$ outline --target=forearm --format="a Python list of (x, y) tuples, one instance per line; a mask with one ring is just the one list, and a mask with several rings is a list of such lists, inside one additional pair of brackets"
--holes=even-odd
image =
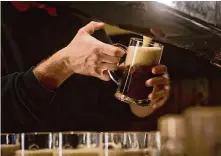
[(58, 87), (69, 77), (73, 74), (73, 70), (70, 69), (69, 64), (68, 57), (64, 54), (65, 48), (56, 53), (48, 59), (37, 66), (33, 71), (34, 74), (39, 81), (48, 88), (50, 89), (54, 89)]

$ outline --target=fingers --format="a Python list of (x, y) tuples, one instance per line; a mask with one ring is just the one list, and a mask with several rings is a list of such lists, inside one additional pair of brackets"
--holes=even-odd
[(93, 21), (91, 22), (82, 28), (80, 29), (86, 32), (91, 35), (92, 34), (93, 34), (95, 30), (98, 30), (103, 28), (105, 24), (101, 22), (95, 22)]
[(169, 96), (169, 90), (163, 89), (165, 90), (161, 90), (161, 91), (149, 94), (148, 97), (152, 102), (153, 105), (151, 106), (155, 109), (156, 109), (160, 107), (165, 103)]
[(154, 109), (158, 109), (159, 107), (163, 106), (167, 99), (167, 98), (164, 97), (163, 99), (163, 97), (157, 100), (158, 101), (153, 102), (152, 108)]
[(152, 92), (152, 93), (148, 95), (148, 97), (150, 100), (154, 100), (158, 99), (162, 97), (168, 96), (169, 92), (169, 90), (163, 89), (157, 92)]
[(119, 68), (120, 71), (123, 71), (125, 68), (125, 62), (124, 62), (120, 64), (118, 68)]
[(109, 70), (114, 71), (112, 70), (117, 70), (118, 67), (117, 64), (111, 63), (102, 63), (98, 65), (98, 67), (104, 70)]
[(162, 74), (167, 72), (167, 67), (164, 65), (159, 65), (153, 68), (152, 69), (152, 73), (155, 74)]
[(163, 89), (162, 91), (161, 91), (154, 93), (149, 94), (148, 97), (150, 100), (155, 100), (159, 98), (160, 97), (164, 96), (165, 93)]
[(102, 76), (101, 79), (105, 81), (109, 81), (110, 79), (110, 77), (107, 70), (105, 70), (102, 72)]
[(94, 53), (87, 57), (86, 57), (84, 65), (88, 68), (94, 67), (92, 68), (100, 67), (104, 69), (109, 69), (107, 70), (111, 69), (116, 68), (118, 64), (120, 59), (119, 57), (109, 56), (105, 54), (97, 52), (94, 52)]
[(100, 62), (113, 63), (117, 64), (118, 62), (119, 64), (120, 58), (120, 57), (109, 56), (109, 55), (102, 53), (101, 55)]
[(109, 56), (122, 57), (124, 56), (126, 52), (121, 48), (111, 45), (107, 44), (104, 44), (102, 50), (103, 53), (109, 55)]
[[(162, 77), (157, 77), (147, 80), (146, 83), (147, 86), (153, 86), (153, 90), (151, 94), (148, 95), (148, 99), (150, 99), (152, 103), (152, 108), (155, 109), (159, 108), (160, 107), (165, 103), (169, 96), (170, 89), (169, 78), (164, 76), (160, 76)], [(158, 73), (163, 73), (168, 70), (163, 66), (162, 65), (155, 67), (154, 71), (155, 70), (158, 70)]]
[(96, 68), (95, 70), (95, 74), (92, 75), (104, 81), (109, 81), (110, 79), (110, 77), (107, 71), (108, 70), (105, 70), (101, 68)]
[(145, 82), (147, 83), (145, 83), (147, 87), (158, 85), (168, 85), (169, 83), (169, 79), (166, 77), (163, 76), (159, 77), (155, 77), (150, 79)]

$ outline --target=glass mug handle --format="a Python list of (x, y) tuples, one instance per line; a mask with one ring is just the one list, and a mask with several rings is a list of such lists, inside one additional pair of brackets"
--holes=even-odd
[[(108, 73), (112, 81), (116, 83), (118, 85), (119, 85), (119, 81), (120, 79), (115, 72), (116, 71), (112, 71), (108, 70)], [(124, 45), (117, 43), (116, 43), (112, 45), (120, 48), (124, 50), (125, 52), (127, 49), (128, 48)], [(122, 57), (120, 62), (118, 64), (118, 68), (119, 66), (122, 62), (122, 59), (127, 55), (125, 54), (126, 55)], [(123, 61), (125, 61), (124, 59)]]

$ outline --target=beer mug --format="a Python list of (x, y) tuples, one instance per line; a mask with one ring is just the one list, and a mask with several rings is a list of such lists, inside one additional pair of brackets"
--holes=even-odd
[(156, 76), (158, 76), (152, 73), (152, 68), (160, 63), (161, 58), (163, 50), (163, 45), (160, 44), (155, 42), (149, 42), (149, 44), (145, 45), (143, 43), (142, 39), (136, 38), (131, 38), (130, 41), (129, 45), (127, 48), (124, 46), (119, 44), (115, 44), (115, 46), (122, 48), (126, 50), (126, 58), (124, 63), (125, 65), (123, 71), (122, 77), (120, 78), (119, 79), (115, 71), (108, 71), (111, 79), (118, 85), (118, 88), (115, 94), (116, 98), (122, 101), (130, 104), (134, 104), (142, 106), (149, 106), (151, 105), (151, 101), (152, 100), (148, 99), (148, 95), (153, 91), (153, 87), (147, 87), (145, 84), (146, 80), (147, 80)]

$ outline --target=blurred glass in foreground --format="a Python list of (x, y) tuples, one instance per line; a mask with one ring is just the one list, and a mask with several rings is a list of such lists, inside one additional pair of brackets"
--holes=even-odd
[(195, 108), (190, 108), (185, 111), (184, 113), (186, 122), (187, 142), (186, 141), (187, 149), (187, 155), (190, 156), (221, 156), (221, 107), (193, 107)]

